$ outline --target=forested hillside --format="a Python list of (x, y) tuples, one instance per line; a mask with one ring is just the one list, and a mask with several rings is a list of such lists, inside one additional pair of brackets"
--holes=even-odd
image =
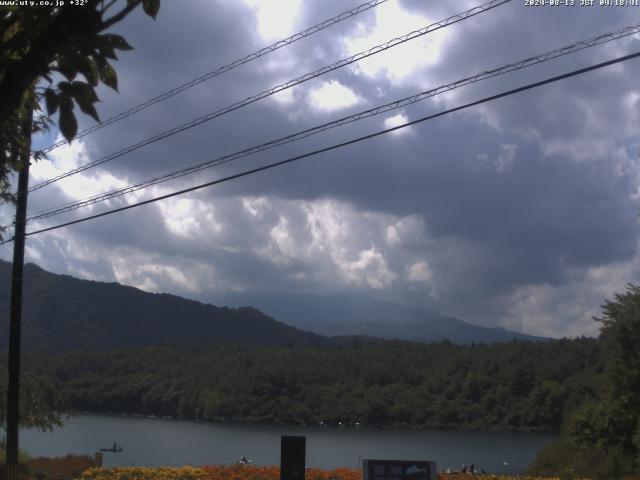
[[(154, 294), (116, 283), (96, 282), (48, 272), (33, 264), (26, 264), (23, 309), (23, 346), (24, 350), (58, 352), (74, 349), (110, 349), (129, 346), (144, 346), (174, 344), (203, 345), (228, 342), (275, 345), (336, 345), (350, 343), (356, 336), (362, 341), (376, 341), (374, 337), (420, 341), (437, 341), (445, 338), (458, 343), (509, 341), (514, 338), (526, 340), (543, 340), (500, 328), (481, 327), (433, 312), (429, 314), (388, 302), (377, 301), (363, 297), (355, 301), (339, 296), (305, 296), (293, 302), (292, 297), (282, 297), (283, 301), (274, 318), (251, 306), (242, 306), (237, 308), (219, 307), (168, 294)], [(0, 346), (7, 343), (11, 263), (0, 261)], [(316, 322), (323, 317), (322, 327)]]
[[(23, 349), (32, 351), (37, 350), (57, 352), (78, 348), (105, 349), (127, 346), (141, 346), (173, 343), (196, 344), (208, 344), (224, 342), (238, 342), (282, 345), (328, 343), (327, 338), (288, 326), (269, 317), (256, 309), (248, 307), (235, 309), (204, 304), (172, 295), (148, 293), (135, 288), (113, 283), (95, 282), (47, 272), (32, 263), (25, 266), (25, 280), (23, 310)], [(0, 261), (0, 287), (0, 345), (7, 345), (9, 300), (9, 286), (11, 263)]]
[(72, 405), (80, 411), (105, 412), (196, 418), (209, 421), (258, 422), (317, 425), (321, 422), (418, 428), (531, 429), (557, 430), (568, 415), (596, 393), (602, 366), (599, 341), (592, 339), (539, 342), (512, 342), (503, 344), (462, 346), (446, 342), (424, 344), (393, 342), (335, 347), (304, 346), (288, 347), (229, 345), (210, 347), (155, 347), (104, 352), (73, 352), (50, 357), (32, 355), (25, 360), (27, 365), (55, 381), (68, 396)]

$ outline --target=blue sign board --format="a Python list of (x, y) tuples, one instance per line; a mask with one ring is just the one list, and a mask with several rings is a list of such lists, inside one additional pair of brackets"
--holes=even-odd
[(363, 480), (437, 480), (436, 462), (432, 461), (387, 460), (377, 460), (365, 459), (363, 462)]

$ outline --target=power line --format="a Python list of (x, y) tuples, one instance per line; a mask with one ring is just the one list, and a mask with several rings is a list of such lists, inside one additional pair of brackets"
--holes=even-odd
[(258, 101), (274, 94), (358, 61), (437, 30), (459, 22), (507, 3), (512, 0), (493, 0), (427, 26), (373, 47), (327, 66), (293, 79), (223, 108), (173, 128), (101, 158), (42, 182), (33, 186), (29, 189), (30, 193), (62, 179), (96, 166), (106, 163), (138, 149), (181, 132), (195, 127), (213, 119)]
[[(83, 130), (76, 135), (76, 139), (83, 137), (143, 110), (155, 104), (165, 100), (197, 85), (227, 72), (237, 67), (252, 61), (281, 48), (291, 44), (368, 10), (389, 0), (372, 0), (349, 10), (344, 11), (333, 17), (277, 42), (223, 66), (152, 98), (140, 104), (111, 117), (104, 121)], [(49, 152), (67, 143), (66, 139), (62, 140), (46, 148), (43, 152)]]
[(0, 242), (0, 245), (5, 245), (3, 244), (11, 242), (14, 240), (15, 236), (15, 222), (12, 223), (4, 226), (3, 225), (1, 232), (9, 232), (8, 238), (9, 239), (4, 241)]
[[(29, 236), (58, 229), (127, 210), (194, 191), (270, 169), (323, 153), (367, 140), (404, 128), (468, 108), (562, 80), (632, 59), (640, 57), (640, 51), (631, 54), (604, 62), (532, 83), (491, 96), (414, 120), (406, 123), (347, 141), (266, 165), (248, 170), (216, 180), (122, 207), (49, 227), (26, 233)], [(8, 239), (0, 244), (1, 245), (9, 242), (14, 239)]]
[(111, 199), (178, 178), (282, 145), (293, 142), (330, 129), (376, 115), (398, 109), (466, 85), (545, 62), (558, 57), (635, 34), (640, 32), (640, 24), (635, 24), (621, 29), (584, 40), (531, 57), (490, 70), (484, 71), (475, 75), (373, 108), (348, 116), (252, 147), (189, 167), (181, 169), (147, 180), (60, 206), (44, 210), (30, 215), (28, 221), (39, 220), (48, 218)]

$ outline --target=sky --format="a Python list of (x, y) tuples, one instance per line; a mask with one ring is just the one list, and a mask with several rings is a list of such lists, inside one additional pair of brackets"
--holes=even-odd
[[(442, 312), (484, 326), (499, 326), (531, 334), (553, 336), (597, 335), (600, 306), (631, 282), (640, 282), (640, 140), (637, 129), (640, 118), (640, 59), (630, 61), (464, 110), (290, 164), (149, 205), (27, 238), (26, 259), (51, 271), (99, 281), (115, 281), (153, 292), (167, 292), (218, 305), (227, 295), (352, 293)], [(640, 7), (572, 6), (526, 6), (524, 0), (514, 1), (296, 86), (33, 193), (28, 201), (32, 213), (199, 163), (638, 22)], [(156, 21), (136, 11), (112, 30), (126, 38), (135, 50), (118, 54), (119, 93), (100, 87), (98, 113), (104, 119), (359, 4), (357, 0), (192, 0), (164, 1)], [(31, 167), (31, 184), (41, 181), (371, 47), (480, 4), (474, 1), (432, 2), (390, 0), (377, 7), (199, 85), (113, 125), (57, 149)], [(640, 34), (458, 89), (418, 103), (90, 207), (29, 225), (28, 231), (143, 200), (352, 139), (529, 83), (640, 50)], [(39, 148), (53, 142), (57, 131), (34, 141)], [(0, 209), (2, 224), (11, 220), (13, 212), (7, 207)], [(0, 246), (0, 258), (10, 260), (13, 249)], [(82, 129), (94, 121), (77, 113)]]

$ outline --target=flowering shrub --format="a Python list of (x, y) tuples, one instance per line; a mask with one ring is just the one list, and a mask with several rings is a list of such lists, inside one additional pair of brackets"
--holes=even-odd
[[(241, 465), (233, 466), (208, 466), (202, 467), (207, 473), (206, 480), (279, 480), (280, 476), (280, 471), (279, 467), (275, 466), (262, 467)], [(345, 468), (341, 468), (333, 470), (311, 469), (306, 469), (305, 480), (362, 480), (362, 475), (360, 470)]]
[[(167, 467), (151, 468), (140, 467), (99, 469), (95, 468), (87, 471), (82, 475), (81, 480), (280, 480), (280, 467), (274, 466), (261, 467), (249, 465), (218, 466), (212, 465), (196, 468), (190, 467), (171, 468)], [(361, 470), (345, 468), (340, 468), (332, 470), (312, 469), (306, 469), (305, 480), (362, 480)], [(545, 479), (538, 477), (520, 477), (500, 475), (486, 475), (474, 477), (461, 473), (444, 474), (438, 474), (439, 480), (467, 480), (474, 478), (485, 480), (559, 480), (557, 479)]]
[(204, 480), (207, 478), (204, 469), (187, 466), (185, 467), (131, 467), (97, 468), (93, 468), (86, 471), (80, 476), (81, 480)]

